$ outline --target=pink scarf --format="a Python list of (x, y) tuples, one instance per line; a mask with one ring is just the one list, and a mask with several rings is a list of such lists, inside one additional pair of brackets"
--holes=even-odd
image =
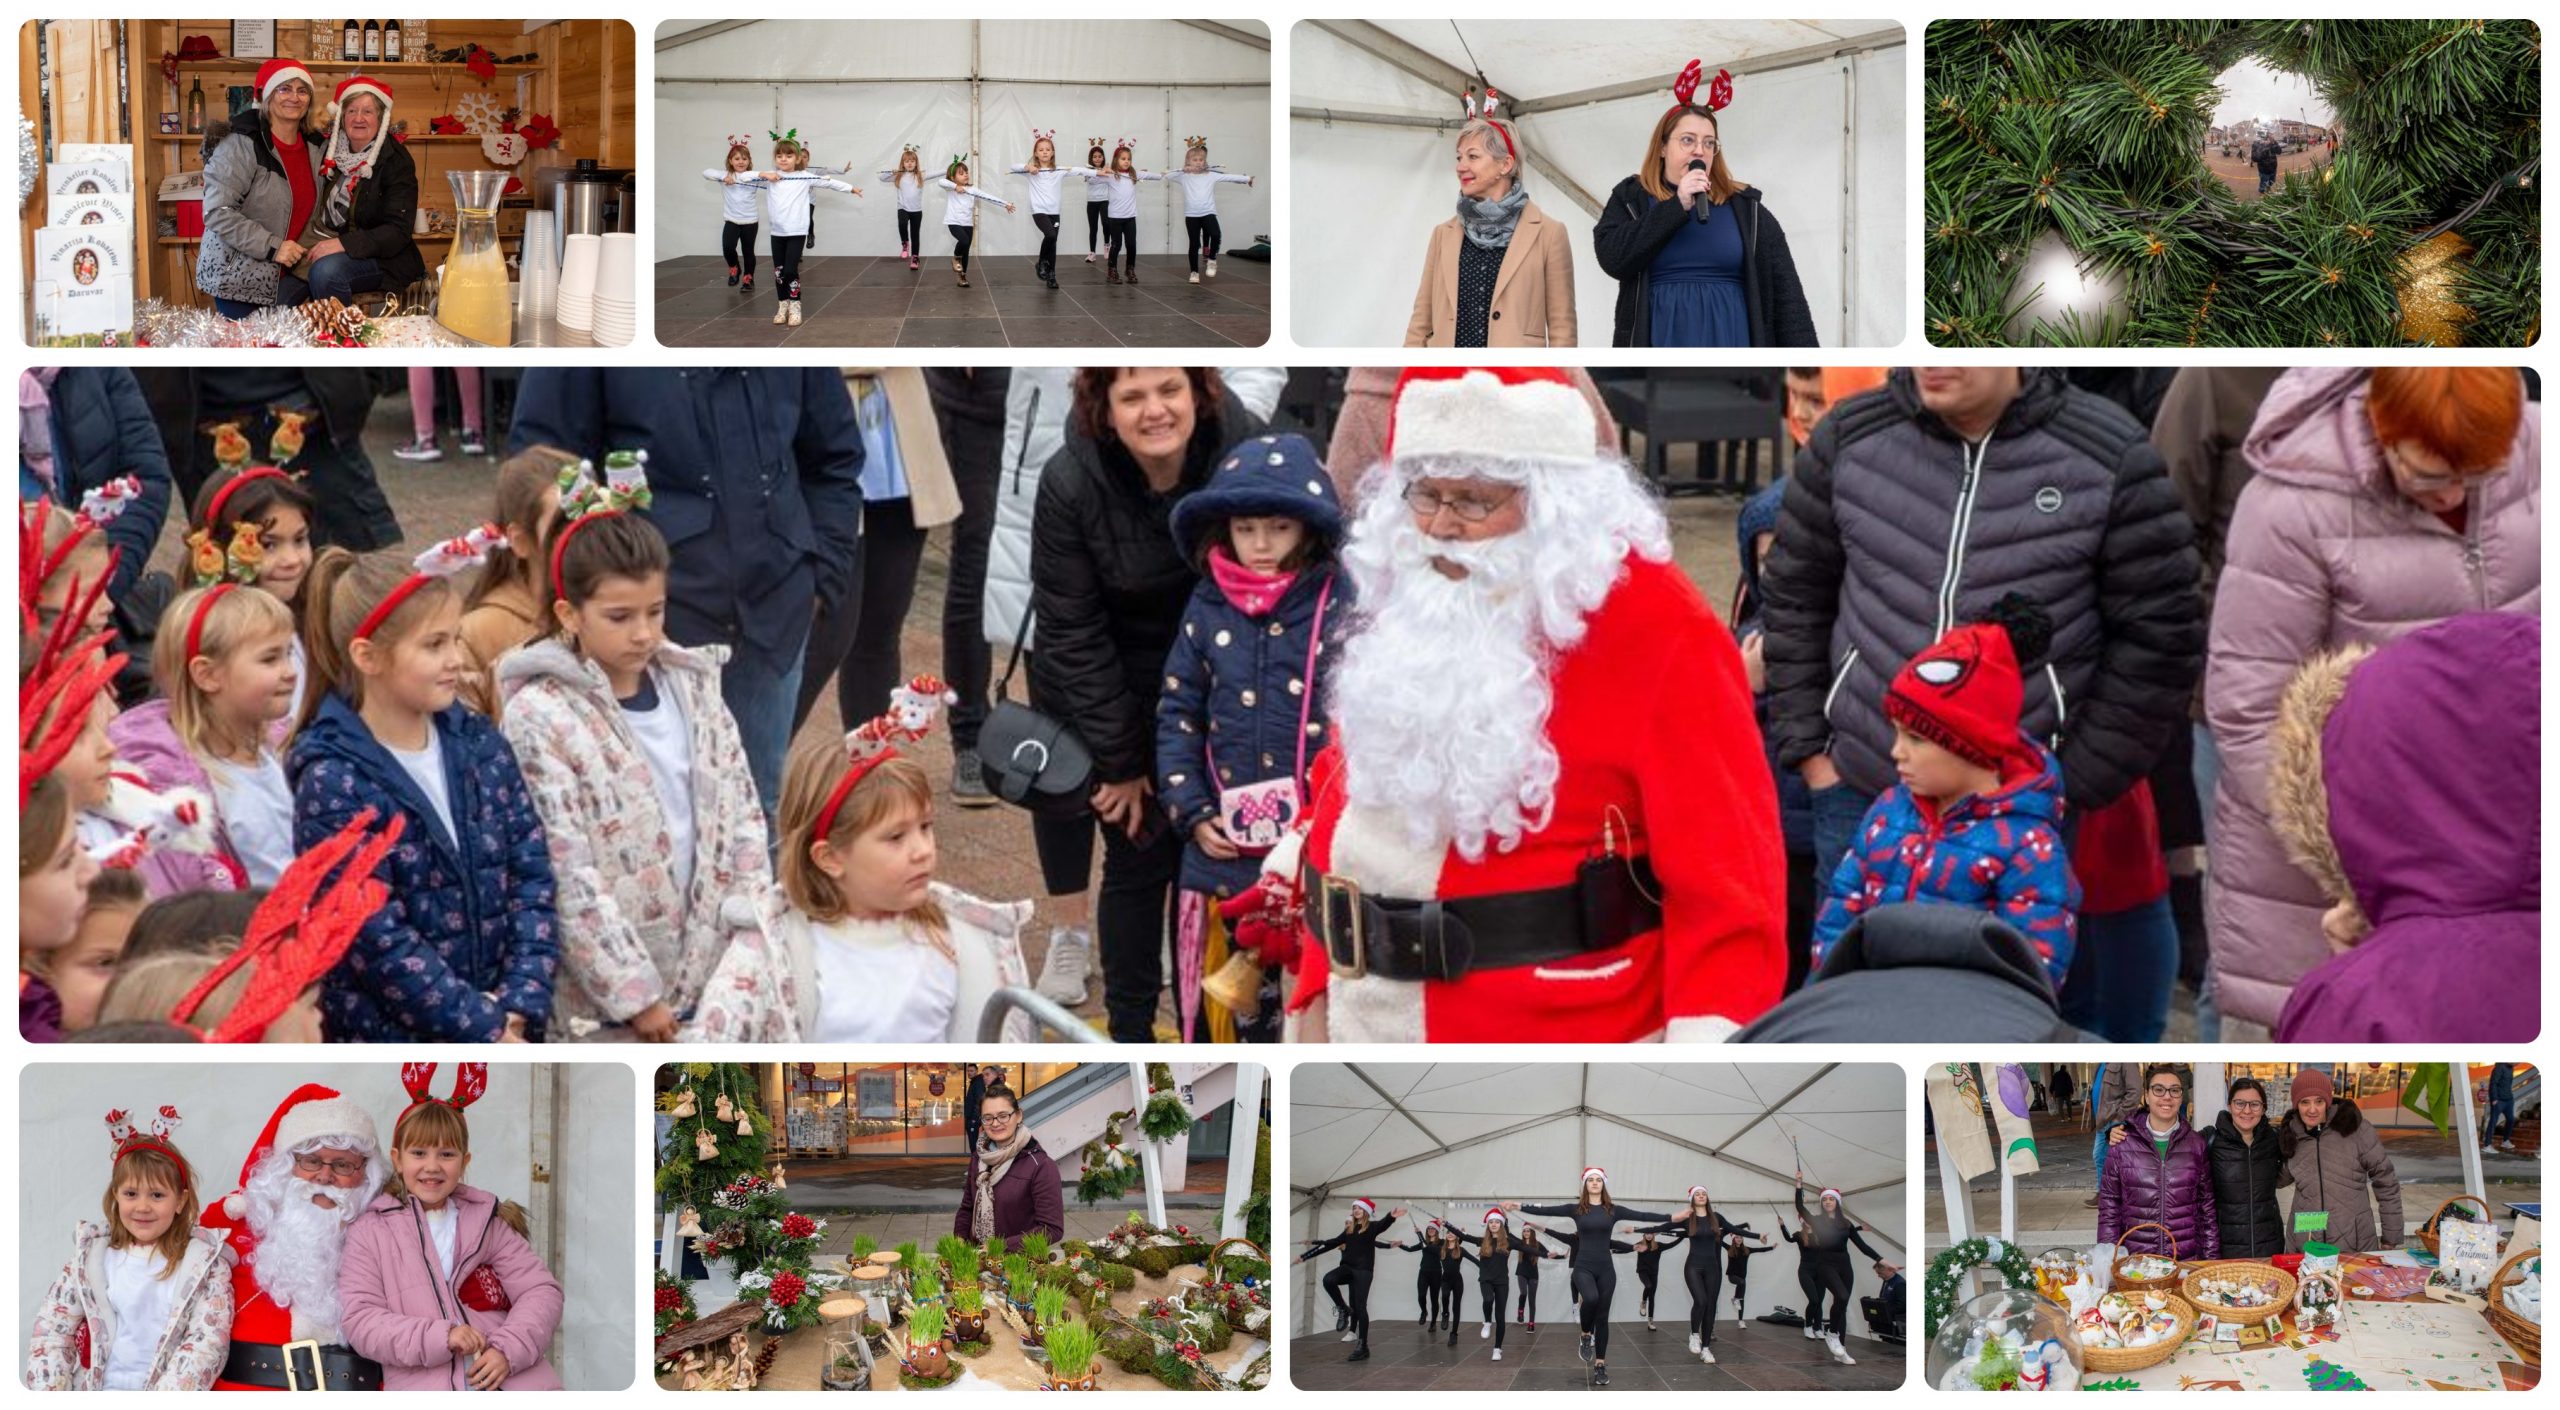
[(1209, 568), (1214, 582), (1233, 607), (1250, 617), (1266, 616), (1279, 602), (1295, 581), (1296, 572), (1263, 573), (1243, 566), (1223, 547), (1212, 547), (1209, 557)]

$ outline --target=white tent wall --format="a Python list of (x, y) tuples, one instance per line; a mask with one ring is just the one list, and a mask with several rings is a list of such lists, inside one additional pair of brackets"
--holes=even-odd
[[(865, 195), (820, 194), (815, 256), (896, 254), (895, 190), (878, 179), (909, 142), (917, 145), (930, 180), (956, 151), (974, 150), (972, 183), (1017, 205), (1015, 212), (979, 207), (973, 253), (1023, 255), (1038, 250), (1024, 181), (1007, 170), (1030, 159), (1030, 130), (1055, 128), (1060, 165), (1082, 167), (1089, 137), (1133, 138), (1136, 164), (1147, 170), (1180, 169), (1184, 135), (1205, 135), (1213, 164), (1257, 178), (1255, 186), (1220, 185), (1217, 200), (1225, 245), (1237, 249), (1271, 230), (1272, 151), (1268, 50), (1177, 21), (768, 21), (658, 50), (658, 256), (719, 253), (721, 193), (701, 172), (721, 165), (728, 132), (755, 133), (759, 167), (770, 160), (766, 132), (796, 128), (828, 170), (852, 163), (847, 180)], [(1139, 251), (1147, 257), (1181, 256), (1187, 244), (1180, 191), (1169, 184), (1139, 187)], [(1070, 178), (1061, 191), (1061, 255), (1084, 253), (1084, 182)], [(929, 188), (924, 205), (925, 249), (944, 256), (952, 243), (943, 226), (946, 193)], [(1219, 22), (1260, 35), (1257, 22)]]
[[(1450, 217), (1455, 196), (1451, 154), (1455, 131), (1325, 118), (1323, 110), (1451, 120), (1458, 100), (1326, 30), (1304, 22), (1292, 30), (1293, 269), (1292, 328), (1302, 346), (1400, 346), (1432, 227)], [(1822, 346), (1891, 346), (1902, 339), (1905, 235), (1905, 43), (1736, 77), (1736, 101), (1719, 116), (1729, 164), (1737, 177), (1763, 190), (1767, 211), (1783, 225)], [(1667, 89), (1519, 117), (1515, 128), (1530, 160), (1522, 177), (1531, 199), (1567, 232), (1573, 250), (1579, 344), (1608, 347), (1619, 284), (1601, 271), (1591, 245), (1597, 217), (1580, 207), (1539, 164), (1551, 164), (1598, 201), (1634, 171), (1639, 150), (1668, 99)], [(1537, 26), (1470, 26), (1468, 37), (1489, 73), (1539, 74), (1549, 94), (1607, 82), (1642, 70), (1622, 67), (1604, 77), (1536, 51)], [(1681, 41), (1706, 54), (1709, 67), (1746, 47), (1738, 37), (1719, 48), (1712, 22)], [(1547, 95), (1505, 94), (1515, 104)]]

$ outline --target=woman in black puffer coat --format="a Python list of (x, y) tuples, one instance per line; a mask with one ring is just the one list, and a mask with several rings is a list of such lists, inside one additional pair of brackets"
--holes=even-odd
[[(1106, 840), (1095, 920), (1111, 1037), (1119, 1042), (1150, 1042), (1164, 979), (1161, 955), (1183, 840), (1152, 799), (1156, 717), (1165, 664), (1199, 573), (1169, 527), (1173, 503), (1203, 487), (1230, 447), (1261, 432), (1264, 424), (1224, 390), (1213, 368), (1095, 368), (1078, 370), (1066, 441), (1044, 469), (1033, 517), (1031, 567), (1038, 650), (1030, 655), (1031, 704), (1070, 728), (1094, 756), (1093, 810)], [(1035, 828), (1084, 828), (1089, 821), (1035, 817)], [(1043, 856), (1072, 854), (1073, 847), (1042, 847)]]
[(2205, 1137), (2223, 1258), (2262, 1258), (2285, 1252), (2285, 1230), (2276, 1191), (2290, 1180), (2274, 1123), (2270, 1120), (2265, 1090), (2256, 1078), (2243, 1077), (2231, 1082), (2225, 1108)]

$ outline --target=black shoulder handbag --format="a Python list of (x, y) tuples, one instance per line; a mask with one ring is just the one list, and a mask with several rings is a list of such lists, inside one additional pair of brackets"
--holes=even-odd
[(1000, 799), (1033, 812), (1053, 816), (1072, 816), (1089, 810), (1094, 768), (1092, 755), (1086, 745), (1064, 722), (1010, 698), (1009, 687), (1019, 669), (1032, 615), (1027, 603), (1002, 677), (994, 687), (989, 712), (979, 731), (976, 747), (986, 785)]

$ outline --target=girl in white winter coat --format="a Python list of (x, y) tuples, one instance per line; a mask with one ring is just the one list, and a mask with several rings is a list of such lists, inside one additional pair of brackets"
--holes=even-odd
[(180, 1122), (174, 1107), (164, 1106), (147, 1132), (135, 1128), (121, 1110), (106, 1114), (115, 1153), (109, 1186), (102, 1204), (105, 1222), (80, 1221), (73, 1253), (43, 1297), (30, 1334), (25, 1383), (34, 1390), (202, 1391), (211, 1389), (227, 1358), (234, 1307), (230, 1271), (221, 1234), (197, 1228), (199, 1201), (194, 1172), (169, 1139)]
[(612, 1041), (672, 1041), (695, 1007), (713, 970), (738, 934), (756, 927), (756, 898), (771, 886), (767, 835), (735, 723), (720, 694), (720, 652), (677, 647), (663, 634), (669, 549), (656, 527), (628, 511), (648, 504), (639, 455), (616, 455), (603, 486), (580, 464), (562, 472), (562, 505), (542, 555), (553, 632), (503, 658), (499, 670), (503, 730), (516, 754), (547, 839), (564, 917), (553, 1031)]

